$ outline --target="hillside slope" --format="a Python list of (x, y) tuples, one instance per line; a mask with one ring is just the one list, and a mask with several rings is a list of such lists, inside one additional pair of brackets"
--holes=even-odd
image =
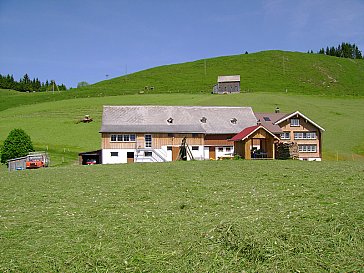
[(56, 92), (25, 93), (7, 90), (0, 90), (0, 111), (21, 105), (28, 105), (43, 102), (80, 98), (114, 96), (118, 95), (144, 93), (210, 93), (218, 75), (230, 75), (237, 74), (241, 75), (241, 86), (242, 92), (267, 92), (322, 95), (329, 96), (364, 96), (364, 60), (352, 60), (317, 54), (310, 54), (294, 52), (274, 51), (267, 51), (250, 54), (246, 54), (213, 58), (191, 62), (156, 67), (128, 75), (104, 81), (85, 87), (66, 91)]
[[(210, 93), (218, 75), (241, 75), (241, 92), (292, 92), (302, 94), (335, 95), (349, 95), (360, 96), (364, 95), (364, 60), (356, 60), (333, 57), (324, 55), (277, 51), (264, 51), (259, 53), (220, 57), (197, 61), (158, 67), (142, 71), (129, 75), (103, 81), (88, 87), (88, 90), (124, 93), (149, 92), (158, 93), (172, 92), (193, 93), (199, 92)], [(153, 86), (153, 91), (146, 88)]]

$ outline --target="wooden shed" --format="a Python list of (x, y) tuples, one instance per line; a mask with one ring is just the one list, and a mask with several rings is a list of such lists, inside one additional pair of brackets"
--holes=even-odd
[(240, 75), (233, 75), (231, 76), (218, 76), (217, 82), (218, 82), (213, 88), (213, 93), (218, 94), (225, 94), (236, 93), (240, 93)]
[(80, 165), (87, 165), (102, 164), (102, 150), (95, 150), (97, 151), (92, 151), (79, 153), (79, 161)]
[(275, 159), (275, 142), (280, 139), (272, 133), (263, 126), (261, 125), (257, 125), (246, 128), (231, 139), (234, 143), (234, 148), (235, 154), (240, 156), (245, 159)]

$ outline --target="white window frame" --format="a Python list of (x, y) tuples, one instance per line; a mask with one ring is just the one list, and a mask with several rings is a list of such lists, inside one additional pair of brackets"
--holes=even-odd
[(300, 144), (298, 145), (299, 151), (299, 152), (306, 153), (316, 153), (317, 151), (317, 145), (315, 144)]
[(118, 157), (119, 155), (119, 153), (117, 152), (110, 152), (110, 156), (113, 157)]
[(290, 121), (290, 126), (293, 127), (299, 127), (300, 125), (300, 119), (298, 118), (291, 118)]
[(290, 138), (290, 132), (283, 132), (282, 134), (281, 132), (280, 138), (282, 139), (289, 140)]
[(111, 134), (110, 138), (110, 142), (135, 142), (136, 140), (136, 135), (134, 134)]
[(313, 140), (317, 139), (317, 135), (316, 132), (294, 132), (294, 138), (295, 140), (304, 139), (313, 139)]

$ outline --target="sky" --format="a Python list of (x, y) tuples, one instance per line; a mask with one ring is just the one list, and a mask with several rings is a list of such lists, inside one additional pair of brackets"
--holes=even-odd
[(26, 73), (32, 78), (38, 78), (42, 81), (53, 80), (68, 87), (76, 87), (79, 82), (85, 81), (91, 84), (97, 82), (157, 66), (191, 61), (214, 57), (271, 50), (280, 50), (306, 52), (310, 50), (316, 52), (321, 48), (328, 46), (337, 46), (343, 42), (355, 43), (364, 54), (364, 0), (190, 0), (27, 0), (0, 0), (0, 74), (12, 74), (17, 81)]

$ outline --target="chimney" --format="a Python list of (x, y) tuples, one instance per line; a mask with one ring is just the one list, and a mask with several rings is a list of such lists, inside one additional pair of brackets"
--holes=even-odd
[(280, 113), (280, 109), (281, 108), (277, 107), (276, 106), (275, 113)]
[(261, 122), (259, 118), (257, 121), (257, 125), (260, 126), (261, 124)]

